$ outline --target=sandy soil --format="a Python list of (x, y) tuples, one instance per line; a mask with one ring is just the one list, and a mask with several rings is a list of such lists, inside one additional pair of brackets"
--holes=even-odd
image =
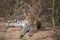
[(29, 38), (28, 33), (22, 38), (20, 38), (20, 34), (21, 32), (20, 28), (9, 28), (7, 29), (2, 25), (6, 23), (4, 22), (0, 22), (0, 40), (55, 40), (54, 37), (54, 32), (51, 30), (47, 31), (49, 30), (43, 31), (38, 31), (36, 34), (35, 32), (31, 38), (30, 36)]

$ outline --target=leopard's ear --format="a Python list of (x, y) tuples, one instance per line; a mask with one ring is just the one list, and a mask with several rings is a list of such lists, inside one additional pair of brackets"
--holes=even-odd
[(27, 15), (31, 17), (35, 14), (32, 13), (28, 13)]
[(24, 16), (32, 16), (34, 14), (30, 13), (24, 13)]

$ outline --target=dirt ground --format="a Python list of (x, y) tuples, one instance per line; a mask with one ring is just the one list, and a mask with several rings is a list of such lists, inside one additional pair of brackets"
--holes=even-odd
[(31, 38), (30, 36), (29, 38), (28, 33), (22, 38), (20, 38), (20, 34), (21, 32), (20, 28), (9, 28), (7, 29), (2, 25), (6, 23), (4, 22), (0, 22), (0, 40), (55, 40), (54, 37), (54, 32), (51, 30), (47, 31), (49, 30), (43, 31), (38, 31), (36, 34), (35, 32)]

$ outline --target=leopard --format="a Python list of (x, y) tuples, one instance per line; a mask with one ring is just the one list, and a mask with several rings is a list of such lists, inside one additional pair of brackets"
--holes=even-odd
[[(37, 22), (39, 22), (36, 16), (32, 13), (26, 13), (24, 14), (25, 18), (23, 21), (22, 26), (23, 28), (21, 32), (20, 37), (21, 39), (25, 34), (29, 33), (28, 36), (30, 37), (35, 33), (39, 30), (37, 29), (40, 29), (41, 25), (42, 24)], [(38, 26), (38, 24), (39, 24), (39, 25)]]

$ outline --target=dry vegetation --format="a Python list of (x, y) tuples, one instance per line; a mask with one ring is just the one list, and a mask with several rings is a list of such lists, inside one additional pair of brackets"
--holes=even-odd
[[(0, 40), (60, 40), (60, 0), (0, 0)], [(38, 17), (41, 22), (41, 26), (42, 27), (41, 30), (34, 34), (32, 37), (29, 37), (26, 35), (23, 39), (20, 39), (19, 36), (20, 35), (20, 28), (9, 28), (7, 29), (4, 27), (4, 25), (6, 23), (7, 20), (18, 19), (18, 20), (23, 20), (25, 18), (24, 16), (23, 13), (29, 13), (30, 12), (34, 13)], [(54, 29), (53, 28), (54, 28)], [(53, 30), (52, 29), (53, 29)], [(7, 30), (7, 31), (6, 31)], [(54, 31), (53, 31), (54, 30)]]

